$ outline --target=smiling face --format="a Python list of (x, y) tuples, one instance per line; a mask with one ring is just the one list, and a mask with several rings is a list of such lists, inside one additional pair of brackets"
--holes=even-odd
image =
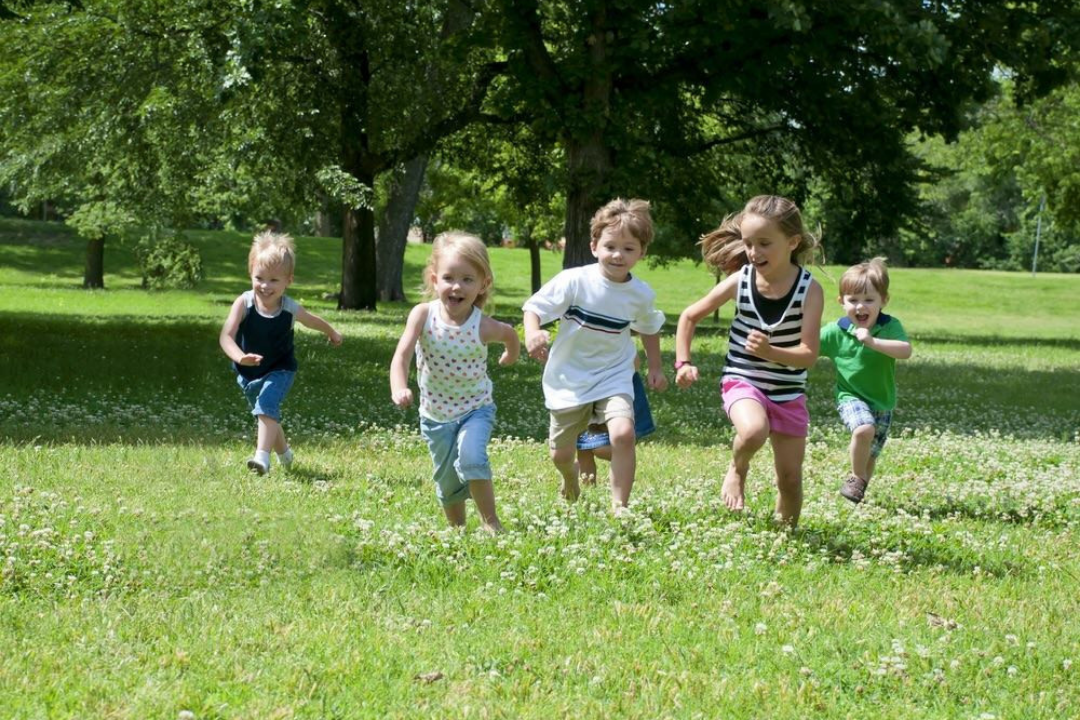
[(780, 226), (775, 222), (757, 214), (748, 213), (741, 219), (740, 230), (747, 259), (756, 269), (759, 274), (765, 277), (774, 277), (792, 264), (791, 255), (800, 242), (800, 236), (786, 236)]
[(887, 301), (887, 297), (883, 297), (871, 284), (867, 283), (866, 287), (859, 291), (841, 295), (839, 300), (843, 306), (846, 315), (856, 327), (869, 329), (873, 327)]
[(432, 273), (431, 285), (437, 298), (441, 301), (449, 319), (459, 323), (467, 320), (478, 297), (490, 284), (490, 280), (481, 269), (457, 252), (449, 251), (440, 260)]
[(605, 229), (598, 238), (591, 243), (591, 249), (593, 256), (597, 258), (601, 274), (611, 282), (626, 282), (633, 267), (644, 254), (644, 249), (641, 242), (623, 227), (619, 226), (613, 226)]
[(280, 306), (282, 297), (294, 279), (292, 273), (286, 269), (284, 265), (279, 264), (254, 268), (251, 275), (252, 285), (260, 309), (272, 312), (277, 310)]

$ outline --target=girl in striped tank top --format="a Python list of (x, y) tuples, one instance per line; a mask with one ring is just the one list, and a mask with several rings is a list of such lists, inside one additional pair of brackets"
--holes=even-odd
[(814, 260), (819, 240), (805, 229), (799, 208), (790, 200), (776, 196), (758, 196), (751, 199), (740, 213), (727, 217), (718, 229), (701, 239), (703, 259), (714, 268), (727, 273), (727, 277), (680, 315), (676, 337), (676, 384), (685, 389), (699, 379), (698, 368), (691, 363), (691, 343), (697, 323), (731, 300), (735, 306), (722, 379), (723, 406), (735, 429), (731, 462), (720, 491), (726, 507), (737, 512), (744, 508), (745, 483), (752, 456), (769, 440), (773, 449), (778, 493), (775, 516), (781, 523), (796, 525), (802, 508), (802, 467), (809, 421), (805, 395), (806, 373), (818, 357), (823, 291), (802, 264)]
[(484, 529), (494, 533), (503, 530), (496, 512), (491, 471), (486, 448), (492, 432), (495, 415), (491, 382), (487, 373), (487, 344), (495, 342), (506, 346), (498, 364), (509, 365), (518, 359), (520, 344), (515, 328), (483, 314), (481, 310), (491, 292), (493, 277), (486, 248), (478, 237), (453, 231), (436, 237), (425, 273), (426, 295), (434, 299), (413, 307), (392, 360), (390, 378), (393, 403), (404, 409), (413, 403), (413, 394), (408, 384), (409, 368), (414, 352), (417, 356), (421, 431), (433, 460), (436, 492), (450, 525), (463, 526), (466, 520), (465, 500), (470, 498), (475, 502)]

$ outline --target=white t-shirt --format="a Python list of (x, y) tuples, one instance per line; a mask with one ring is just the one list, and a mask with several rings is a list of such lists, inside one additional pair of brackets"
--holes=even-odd
[(650, 335), (660, 332), (666, 317), (655, 306), (655, 294), (646, 283), (633, 277), (622, 283), (612, 282), (603, 277), (597, 264), (563, 270), (547, 283), (523, 305), (523, 310), (537, 314), (542, 326), (557, 319), (561, 321), (543, 373), (543, 385), (546, 407), (551, 410), (562, 410), (622, 394), (633, 396), (632, 378), (636, 351), (629, 331)]

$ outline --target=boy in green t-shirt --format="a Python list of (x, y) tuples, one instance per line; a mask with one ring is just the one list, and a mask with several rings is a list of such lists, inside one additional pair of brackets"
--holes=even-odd
[(884, 258), (879, 257), (851, 267), (841, 276), (839, 302), (844, 306), (845, 316), (823, 327), (820, 334), (820, 356), (832, 358), (836, 369), (836, 401), (841, 420), (852, 433), (850, 446), (851, 474), (840, 490), (842, 496), (854, 503), (862, 502), (877, 459), (886, 441), (896, 403), (895, 360), (910, 358), (912, 347), (899, 320), (881, 312), (888, 301), (889, 278)]

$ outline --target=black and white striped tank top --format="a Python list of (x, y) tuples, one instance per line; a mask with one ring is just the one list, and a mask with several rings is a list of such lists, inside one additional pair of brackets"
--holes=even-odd
[(756, 387), (774, 402), (784, 402), (796, 399), (805, 393), (807, 370), (767, 361), (750, 354), (744, 349), (749, 332), (756, 329), (770, 335), (770, 344), (782, 348), (797, 347), (801, 341), (804, 300), (812, 281), (810, 272), (801, 267), (790, 302), (776, 323), (767, 323), (755, 306), (752, 289), (755, 278), (753, 265), (747, 264), (741, 269), (736, 298), (736, 311), (729, 333), (729, 347), (723, 371), (723, 377), (741, 379)]

